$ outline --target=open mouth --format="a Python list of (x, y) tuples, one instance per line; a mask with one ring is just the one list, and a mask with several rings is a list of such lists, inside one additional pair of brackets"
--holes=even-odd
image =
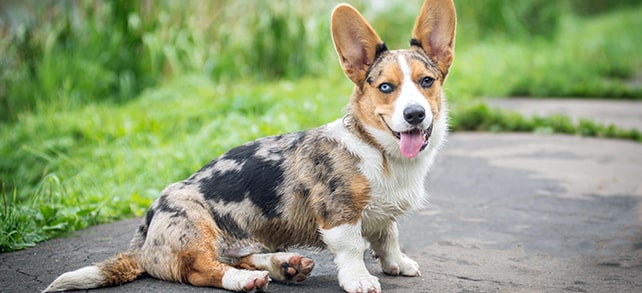
[(407, 158), (414, 158), (422, 151), (427, 147), (429, 140), (432, 133), (433, 123), (426, 129), (415, 128), (402, 132), (393, 131), (381, 114), (380, 116), (383, 122), (389, 130), (395, 137), (399, 139), (400, 150), (403, 156)]

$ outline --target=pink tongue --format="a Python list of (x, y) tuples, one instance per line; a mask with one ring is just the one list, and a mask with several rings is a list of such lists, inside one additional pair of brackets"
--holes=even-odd
[(402, 132), (400, 136), (400, 148), (402, 155), (408, 158), (413, 158), (418, 155), (424, 142), (424, 136), (422, 132), (418, 131), (413, 131), (409, 132)]

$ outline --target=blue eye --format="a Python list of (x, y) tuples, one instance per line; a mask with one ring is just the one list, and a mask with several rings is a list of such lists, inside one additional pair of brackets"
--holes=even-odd
[(383, 83), (379, 85), (378, 88), (382, 93), (386, 93), (387, 94), (392, 92), (395, 90), (394, 86), (389, 83)]
[(426, 76), (427, 77), (423, 77), (420, 81), (420, 86), (423, 88), (427, 88), (431, 87), (434, 81), (434, 78)]

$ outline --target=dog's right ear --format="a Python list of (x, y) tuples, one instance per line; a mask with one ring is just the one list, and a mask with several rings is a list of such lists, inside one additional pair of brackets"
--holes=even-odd
[(421, 47), (437, 64), (443, 73), (447, 74), (454, 58), (455, 33), (456, 29), (456, 14), (453, 0), (426, 0), (422, 6), (420, 13), (417, 18), (412, 34), (411, 45)]
[(361, 84), (369, 67), (371, 66), (378, 52), (385, 49), (384, 43), (373, 29), (356, 9), (347, 4), (340, 4), (334, 10), (332, 14), (331, 25), (331, 31), (334, 44), (336, 50), (344, 73), (357, 85)]

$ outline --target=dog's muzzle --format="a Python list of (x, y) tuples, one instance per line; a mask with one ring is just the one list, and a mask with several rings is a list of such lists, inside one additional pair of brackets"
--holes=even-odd
[(380, 113), (380, 118), (389, 130), (399, 141), (400, 150), (403, 156), (407, 158), (414, 158), (422, 151), (427, 147), (433, 128), (433, 123), (426, 129), (416, 127), (407, 131), (399, 132), (393, 130), (389, 125)]

